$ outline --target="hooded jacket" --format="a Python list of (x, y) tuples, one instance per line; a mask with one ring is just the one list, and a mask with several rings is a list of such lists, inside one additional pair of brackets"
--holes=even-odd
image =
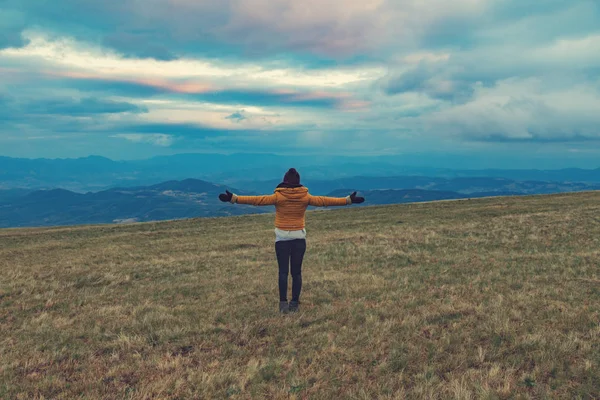
[(256, 206), (265, 206), (274, 205), (276, 208), (275, 226), (280, 229), (288, 231), (297, 230), (301, 230), (305, 228), (305, 212), (308, 206), (324, 207), (335, 206), (344, 206), (352, 203), (350, 197), (336, 198), (310, 195), (308, 189), (302, 186), (296, 187), (283, 187), (279, 186), (272, 195), (258, 196), (238, 196), (233, 194), (231, 201), (232, 203), (253, 205)]

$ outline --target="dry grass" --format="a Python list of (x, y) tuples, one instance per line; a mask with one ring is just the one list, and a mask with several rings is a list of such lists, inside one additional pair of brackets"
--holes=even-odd
[(600, 192), (567, 195), (463, 201), (316, 212), (308, 214), (308, 251), (304, 267), (304, 289), (300, 314), (283, 316), (277, 314), (277, 279), (271, 215), (128, 225), (0, 231), (0, 397), (9, 399), (284, 398), (338, 399), (409, 398), (454, 399), (600, 398)]

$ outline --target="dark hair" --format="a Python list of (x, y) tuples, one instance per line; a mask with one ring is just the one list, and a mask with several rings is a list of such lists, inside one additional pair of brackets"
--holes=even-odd
[(300, 184), (300, 176), (298, 172), (297, 172), (295, 168), (290, 168), (286, 173), (283, 180), (284, 183), (293, 184)]

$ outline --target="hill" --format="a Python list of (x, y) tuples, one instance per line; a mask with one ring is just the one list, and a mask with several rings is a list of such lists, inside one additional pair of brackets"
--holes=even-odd
[[(472, 177), (446, 178), (426, 176), (355, 176), (337, 179), (323, 180), (305, 179), (304, 184), (310, 189), (311, 193), (323, 195), (336, 190), (355, 188), (365, 191), (382, 190), (408, 190), (412, 189), (447, 192), (456, 192), (464, 195), (455, 198), (468, 197), (478, 197), (477, 194), (485, 193), (489, 195), (522, 194), (547, 194), (579, 191), (600, 190), (600, 184), (563, 181), (559, 182), (545, 181), (527, 181), (493, 177)], [(279, 182), (275, 180), (267, 181), (235, 181), (231, 183), (238, 187), (257, 192), (265, 192), (270, 190)]]
[(600, 242), (600, 193), (501, 198), (330, 210), (307, 214), (308, 250), (305, 260), (301, 313), (283, 316), (277, 313), (277, 280), (271, 215), (263, 215), (123, 225), (0, 230), (0, 328), (2, 335), (0, 366), (0, 398), (233, 398), (294, 398), (329, 399), (354, 398), (500, 398), (598, 398), (600, 394), (600, 292), (599, 288)]
[[(81, 194), (62, 189), (35, 191), (20, 197), (13, 197), (0, 204), (0, 228), (9, 227), (45, 226), (102, 223), (135, 222), (201, 217), (227, 216), (254, 213), (264, 213), (272, 210), (248, 206), (229, 207), (218, 200), (218, 194), (223, 192), (227, 187), (199, 180), (190, 179), (182, 181), (171, 181), (146, 187), (118, 188), (92, 193)], [(250, 194), (250, 192), (236, 191), (241, 193)]]

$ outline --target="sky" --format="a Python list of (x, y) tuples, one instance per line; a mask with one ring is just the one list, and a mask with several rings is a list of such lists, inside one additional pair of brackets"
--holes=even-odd
[(95, 154), (115, 159), (134, 159), (189, 152), (265, 152), (279, 154), (369, 156), (397, 155), (438, 159), (446, 154), (473, 160), (472, 167), (600, 167), (600, 2), (596, 0), (149, 0), (0, 0), (0, 155), (16, 157), (82, 157)]

